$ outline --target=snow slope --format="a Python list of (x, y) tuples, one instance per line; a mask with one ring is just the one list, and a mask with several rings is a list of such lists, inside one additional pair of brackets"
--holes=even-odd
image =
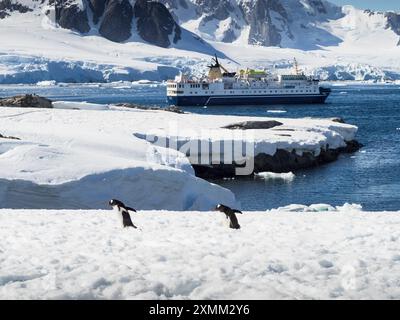
[(184, 155), (171, 151), (167, 154), (162, 148), (151, 146), (145, 141), (135, 138), (132, 134), (137, 120), (135, 115), (140, 112), (56, 110), (47, 111), (43, 110), (4, 108), (0, 117), (2, 132), (14, 132), (21, 140), (0, 139), (0, 202), (3, 207), (32, 208), (105, 208), (110, 197), (129, 199), (139, 208), (186, 210), (192, 207), (198, 210), (211, 209), (217, 202), (224, 201), (236, 205), (234, 195), (227, 190), (195, 177), (192, 167)]
[[(294, 206), (263, 212), (245, 213), (239, 216), (240, 230), (228, 230), (222, 214), (214, 212), (189, 212), (143, 211), (134, 215), (133, 220), (143, 231), (122, 229), (112, 211), (0, 210), (0, 233), (2, 237), (0, 244), (0, 299), (235, 299), (399, 299), (400, 248), (399, 243), (400, 212), (363, 212), (356, 206), (347, 205), (335, 209), (324, 204), (310, 207)], [(308, 212), (292, 212), (299, 210)]]
[[(83, 34), (57, 27), (39, 10), (22, 14), (14, 11), (10, 17), (0, 20), (0, 83), (35, 83), (46, 80), (55, 80), (59, 82), (94, 82), (147, 79), (159, 81), (174, 77), (180, 70), (198, 75), (203, 74), (212, 54), (218, 53), (220, 57), (228, 57), (222, 61), (231, 69), (236, 70), (239, 66), (257, 68), (276, 68), (278, 72), (291, 71), (293, 56), (297, 58), (302, 68), (309, 74), (313, 74), (329, 80), (371, 80), (400, 79), (400, 61), (398, 57), (400, 53), (399, 36), (386, 25), (387, 21), (384, 14), (376, 13), (372, 14), (346, 5), (342, 10), (342, 14), (334, 19), (323, 19), (314, 23), (310, 19), (317, 19), (307, 15), (307, 20), (296, 18), (295, 23), (306, 23), (312, 34), (297, 31), (299, 44), (320, 39), (319, 45), (311, 48), (301, 48), (291, 45), (291, 38), (282, 38), (282, 47), (267, 47), (247, 44), (249, 28), (244, 26), (238, 38), (231, 43), (221, 42), (220, 36), (229, 21), (225, 20), (219, 21), (213, 28), (209, 25), (204, 26), (207, 30), (197, 28), (194, 10), (183, 25), (201, 36), (208, 32), (215, 32), (215, 37), (206, 37), (208, 43), (194, 39), (192, 33), (183, 29), (182, 40), (172, 48), (162, 48), (148, 44), (134, 36), (130, 40), (123, 43), (111, 42), (95, 33)], [(335, 41), (324, 41), (323, 35), (329, 33)], [(181, 10), (176, 13), (181, 15), (187, 11)]]
[[(255, 154), (262, 153), (273, 155), (278, 148), (301, 153), (307, 151), (317, 155), (325, 147), (336, 148), (344, 146), (346, 141), (353, 140), (358, 127), (325, 119), (278, 119), (284, 124), (277, 130), (232, 130), (220, 128), (229, 124), (252, 120), (275, 120), (271, 118), (179, 114), (163, 111), (148, 111), (85, 103), (55, 102), (56, 109), (1, 108), (0, 122), (1, 134), (20, 138), (21, 140), (0, 139), (0, 205), (7, 208), (47, 208), (52, 209), (105, 208), (108, 200), (113, 197), (128, 200), (140, 209), (193, 210), (208, 210), (218, 203), (237, 206), (234, 195), (227, 190), (195, 177), (192, 167), (186, 157), (199, 154), (191, 149), (193, 141), (217, 142), (224, 141), (245, 141), (250, 142)], [(166, 149), (167, 145), (153, 142), (154, 137), (177, 141), (178, 151)], [(199, 149), (200, 154), (209, 154), (217, 149)], [(223, 156), (226, 149), (222, 148), (217, 151)], [(70, 108), (83, 108), (78, 111)], [(189, 154), (184, 146), (189, 147)]]

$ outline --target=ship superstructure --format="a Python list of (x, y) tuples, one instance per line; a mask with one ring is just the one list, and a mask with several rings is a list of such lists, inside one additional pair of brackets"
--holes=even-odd
[(181, 74), (172, 81), (168, 81), (167, 86), (167, 95), (168, 101), (171, 105), (184, 106), (232, 105), (294, 104), (324, 103), (330, 93), (330, 89), (319, 86), (319, 80), (307, 76), (299, 70), (296, 59), (294, 65), (294, 70), (293, 74), (283, 75), (276, 75), (269, 73), (264, 70), (256, 70), (248, 69), (235, 72), (230, 72), (221, 65), (216, 56), (209, 68), (208, 76), (199, 80)]

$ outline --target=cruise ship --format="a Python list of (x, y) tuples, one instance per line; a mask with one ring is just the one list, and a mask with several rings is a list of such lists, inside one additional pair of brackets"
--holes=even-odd
[(169, 105), (184, 106), (201, 106), (224, 105), (258, 105), (281, 104), (312, 104), (316, 103), (320, 104), (325, 102), (332, 91), (328, 88), (324, 88), (319, 85), (319, 80), (307, 76), (299, 70), (296, 59), (294, 62), (294, 70), (293, 74), (283, 75), (277, 75), (271, 74), (263, 70), (255, 70), (249, 69), (236, 72), (230, 72), (220, 64), (216, 55), (212, 64), (208, 66), (209, 70), (208, 75), (202, 79), (190, 78), (182, 73), (173, 80), (167, 81), (167, 97)]

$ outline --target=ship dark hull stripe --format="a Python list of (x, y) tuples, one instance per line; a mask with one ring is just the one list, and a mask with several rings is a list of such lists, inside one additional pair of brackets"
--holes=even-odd
[(179, 106), (190, 106), (232, 105), (252, 105), (285, 104), (307, 104), (324, 103), (329, 95), (327, 94), (320, 94), (318, 95), (295, 95), (287, 96), (279, 95), (273, 96), (275, 95), (233, 96), (212, 96), (214, 97), (206, 96), (168, 96), (168, 103)]

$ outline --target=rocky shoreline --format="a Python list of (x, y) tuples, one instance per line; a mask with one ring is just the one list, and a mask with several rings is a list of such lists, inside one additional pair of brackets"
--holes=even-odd
[[(250, 177), (257, 173), (264, 172), (285, 173), (298, 170), (313, 168), (336, 161), (341, 154), (355, 153), (364, 146), (356, 140), (353, 140), (346, 143), (346, 147), (335, 149), (322, 150), (318, 156), (313, 155), (311, 152), (304, 152), (302, 155), (298, 155), (295, 150), (291, 152), (279, 148), (273, 156), (263, 153), (257, 155), (254, 159), (254, 170)], [(210, 180), (228, 178), (238, 178), (242, 177), (245, 178), (250, 176), (236, 176), (236, 169), (242, 167), (241, 165), (229, 164), (230, 165), (220, 164), (207, 166), (201, 165), (193, 165), (196, 176), (201, 178)]]

